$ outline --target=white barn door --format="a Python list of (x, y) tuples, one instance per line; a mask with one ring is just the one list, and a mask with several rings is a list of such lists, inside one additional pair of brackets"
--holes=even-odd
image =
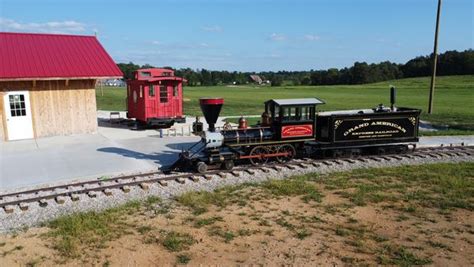
[(5, 113), (8, 136), (8, 140), (12, 140), (29, 139), (34, 137), (31, 110), (29, 96), (29, 91), (13, 91), (7, 93), (4, 97), (4, 109)]

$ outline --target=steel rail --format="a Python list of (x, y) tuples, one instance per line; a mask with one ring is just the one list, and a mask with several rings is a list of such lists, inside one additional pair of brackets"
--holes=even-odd
[[(400, 154), (368, 155), (351, 158), (317, 159), (299, 159), (284, 163), (278, 163), (264, 164), (255, 166), (251, 165), (242, 165), (231, 170), (211, 170), (203, 174), (186, 173), (172, 174), (161, 177), (147, 178), (145, 177), (156, 176), (164, 173), (161, 172), (153, 172), (136, 174), (116, 177), (105, 180), (93, 180), (28, 190), (0, 195), (0, 200), (11, 197), (19, 198), (24, 194), (24, 198), (0, 202), (0, 208), (6, 209), (6, 207), (65, 197), (71, 197), (74, 195), (86, 194), (90, 192), (103, 192), (109, 189), (121, 189), (131, 186), (139, 186), (143, 184), (150, 184), (181, 179), (184, 178), (191, 178), (194, 182), (199, 179), (195, 177), (206, 177), (212, 175), (218, 175), (222, 177), (224, 173), (231, 173), (245, 171), (249, 172), (271, 168), (284, 168), (293, 169), (310, 167), (305, 165), (309, 165), (318, 166), (322, 164), (329, 166), (335, 164), (341, 165), (344, 161), (352, 164), (358, 161), (363, 162), (368, 162), (369, 160), (380, 161), (384, 160), (389, 161), (393, 159), (397, 160), (412, 159), (416, 157), (423, 158), (431, 157), (436, 158), (448, 156), (450, 157), (459, 156), (472, 156), (474, 153), (474, 146), (438, 146), (440, 147), (420, 148), (413, 152), (405, 154)], [(63, 192), (53, 192), (58, 189), (64, 189), (69, 191)], [(50, 194), (38, 195), (40, 192), (51, 192)], [(94, 186), (89, 188), (84, 188), (87, 184)], [(82, 188), (70, 190), (75, 187), (82, 187)], [(36, 196), (30, 197), (25, 197), (33, 194)], [(138, 180), (141, 176), (146, 178)]]

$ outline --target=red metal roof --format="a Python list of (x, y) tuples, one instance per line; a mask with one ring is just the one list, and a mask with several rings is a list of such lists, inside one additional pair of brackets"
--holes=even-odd
[(30, 79), (31, 78), (40, 79), (63, 78), (89, 78), (122, 77), (122, 73), (113, 60), (104, 49), (95, 36), (62, 35), (56, 34), (6, 33), (8, 32), (0, 32), (0, 80)]
[(174, 80), (187, 82), (187, 80), (183, 78), (179, 77), (171, 76), (164, 76), (160, 77), (153, 77), (149, 79), (145, 80), (151, 82), (157, 81), (172, 80), (170, 81)]

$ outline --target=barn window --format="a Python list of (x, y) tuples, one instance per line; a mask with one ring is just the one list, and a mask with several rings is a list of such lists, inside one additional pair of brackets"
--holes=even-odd
[(149, 96), (155, 96), (155, 90), (154, 85), (149, 85)]
[(173, 90), (173, 96), (177, 96), (178, 94), (178, 86), (176, 85), (174, 85)]
[(161, 85), (160, 88), (160, 102), (163, 103), (167, 103), (168, 101), (168, 96), (167, 87), (163, 85)]

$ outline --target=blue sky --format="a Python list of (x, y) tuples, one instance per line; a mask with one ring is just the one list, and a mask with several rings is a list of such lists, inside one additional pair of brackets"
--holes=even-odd
[[(355, 61), (378, 62), (386, 60), (402, 63), (416, 56), (430, 54), (433, 48), (433, 38), (437, 0), (283, 0), (279, 1), (249, 0), (213, 0), (151, 1), (137, 0), (133, 1), (51, 0), (0, 0), (0, 31), (45, 32), (91, 35), (97, 32), (98, 38), (116, 62), (147, 63), (158, 66), (202, 68), (217, 70), (255, 71), (274, 70), (304, 70), (351, 66)], [(439, 51), (474, 48), (474, 13), (473, 0), (444, 0), (441, 21)]]

